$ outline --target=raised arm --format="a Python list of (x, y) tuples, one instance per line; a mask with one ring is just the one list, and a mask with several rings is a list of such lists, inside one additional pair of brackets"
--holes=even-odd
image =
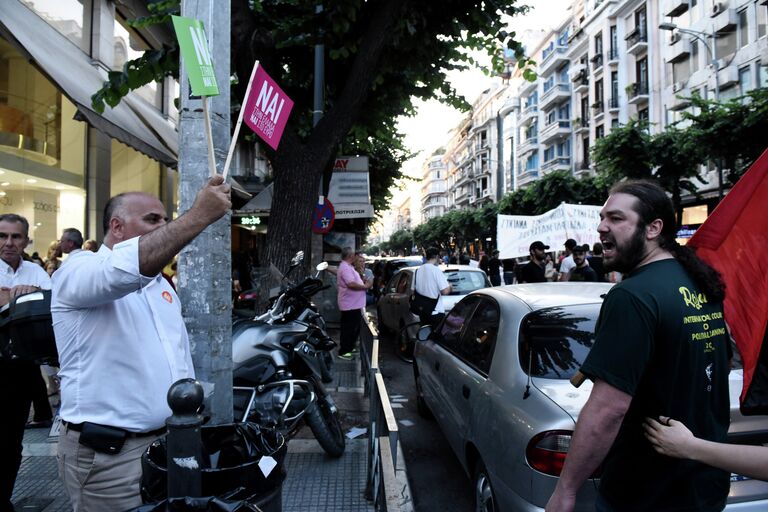
[(161, 272), (164, 266), (192, 240), (208, 226), (223, 216), (231, 208), (230, 193), (230, 186), (224, 182), (220, 175), (216, 175), (199, 191), (192, 207), (178, 218), (159, 228), (141, 236), (139, 240), (139, 266), (142, 276), (154, 276)]

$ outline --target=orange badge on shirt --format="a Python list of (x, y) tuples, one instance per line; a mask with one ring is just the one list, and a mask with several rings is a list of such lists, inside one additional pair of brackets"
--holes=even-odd
[(162, 292), (162, 296), (167, 302), (172, 303), (173, 301), (172, 295), (167, 291)]

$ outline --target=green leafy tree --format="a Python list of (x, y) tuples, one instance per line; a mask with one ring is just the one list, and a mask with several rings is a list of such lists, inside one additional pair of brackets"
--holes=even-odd
[[(467, 108), (468, 104), (451, 88), (446, 79), (447, 71), (465, 69), (473, 63), (470, 50), (485, 50), (491, 55), (491, 71), (502, 71), (504, 47), (511, 49), (529, 78), (533, 78), (521, 44), (505, 31), (505, 15), (523, 14), (528, 7), (517, 5), (517, 0), (444, 0), (438, 3), (407, 0), (337, 0), (325, 3), (323, 13), (315, 14), (315, 3), (296, 0), (232, 0), (232, 69), (240, 79), (232, 98), (243, 97), (253, 63), (257, 59), (296, 103), (278, 150), (266, 150), (274, 171), (274, 195), (265, 258), (283, 269), (291, 254), (298, 250), (309, 250), (311, 213), (320, 180), (341, 148), (352, 139), (356, 144), (373, 139), (402, 140), (393, 119), (414, 112), (413, 99), (438, 98), (454, 106)], [(313, 45), (323, 42), (326, 50), (325, 113), (318, 125), (312, 126), (313, 94)], [(94, 97), (113, 104), (139, 81), (132, 82), (111, 74), (109, 92)], [(156, 21), (163, 21), (164, 13), (172, 11), (179, 1), (156, 4)], [(165, 64), (154, 70), (154, 77), (174, 71)], [(375, 161), (371, 161), (372, 182), (378, 171)], [(165, 60), (171, 60), (170, 49), (165, 55)]]
[(635, 179), (650, 178), (652, 167), (652, 154), (647, 123), (632, 118), (626, 125), (612, 128), (609, 134), (597, 140), (592, 149), (592, 157), (598, 172), (608, 184), (614, 183), (625, 177)]
[(748, 92), (745, 96), (721, 103), (701, 98), (698, 94), (690, 98), (691, 108), (683, 114), (683, 119), (689, 121), (690, 125), (686, 128), (700, 154), (700, 164), (709, 160), (718, 163), (727, 171), (726, 180), (731, 184), (735, 184), (741, 176), (768, 146), (766, 135), (768, 131), (768, 88), (760, 88)]
[(674, 127), (669, 127), (664, 131), (651, 137), (651, 145), (652, 161), (656, 168), (654, 176), (661, 187), (670, 192), (679, 223), (682, 218), (682, 210), (681, 201), (683, 192), (687, 192), (693, 195), (698, 195), (698, 186), (693, 180), (703, 183), (700, 171), (700, 151), (690, 130), (681, 130)]
[(407, 229), (400, 229), (392, 234), (387, 242), (387, 249), (392, 252), (399, 254), (401, 253), (406, 256), (411, 254), (411, 250), (413, 246), (413, 234), (411, 230)]

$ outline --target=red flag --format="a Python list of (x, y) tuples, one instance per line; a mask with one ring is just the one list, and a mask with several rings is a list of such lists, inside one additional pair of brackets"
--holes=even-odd
[(744, 384), (740, 399), (742, 412), (755, 414), (765, 414), (768, 410), (768, 381), (765, 367), (758, 364), (768, 319), (768, 258), (764, 250), (768, 247), (768, 219), (765, 206), (768, 201), (768, 151), (767, 149), (742, 177), (690, 240), (688, 245), (696, 247), (698, 256), (720, 272), (726, 284), (725, 315), (743, 362)]

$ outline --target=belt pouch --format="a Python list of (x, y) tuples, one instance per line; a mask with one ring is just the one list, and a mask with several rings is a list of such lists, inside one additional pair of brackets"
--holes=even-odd
[(114, 427), (87, 422), (83, 422), (79, 438), (79, 443), (98, 452), (113, 455), (118, 454), (121, 450), (127, 437), (127, 431)]

